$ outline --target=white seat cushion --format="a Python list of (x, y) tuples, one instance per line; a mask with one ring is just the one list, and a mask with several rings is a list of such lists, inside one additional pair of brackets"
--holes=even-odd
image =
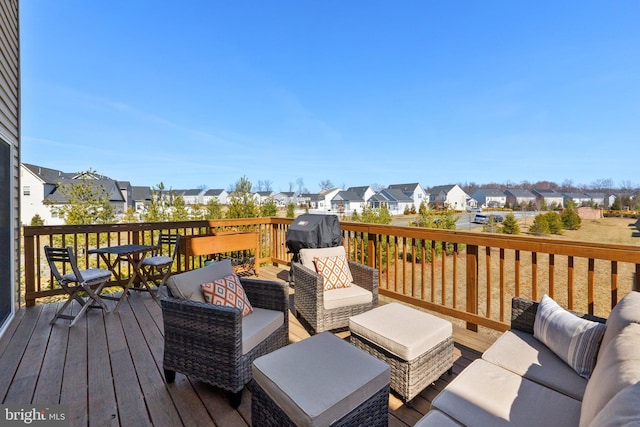
[(507, 370), (481, 359), (477, 359), (472, 363), (445, 388), (432, 402), (432, 406), (450, 416), (463, 425), (484, 426), (528, 426), (532, 427), (565, 426), (575, 426), (579, 423), (581, 402), (536, 383)]
[(287, 346), (256, 359), (252, 366), (253, 378), (268, 395), (297, 426), (325, 426), (349, 413), (387, 385), (390, 379), (390, 369), (387, 364), (360, 350), (329, 332), (324, 332), (312, 337)]
[(323, 295), (324, 297), (324, 305), (325, 309), (331, 309), (353, 305), (366, 304), (371, 304), (373, 300), (373, 293), (352, 283), (349, 287), (334, 289), (328, 291), (324, 291)]
[(528, 333), (516, 330), (506, 332), (499, 337), (490, 348), (485, 351), (481, 357), (485, 360), (538, 383), (549, 387), (578, 400), (582, 400), (587, 383), (586, 379), (580, 376), (548, 347)]
[(242, 318), (242, 354), (246, 354), (280, 327), (284, 322), (284, 313), (280, 311), (270, 310), (254, 307), (252, 312)]
[(418, 357), (448, 338), (452, 336), (452, 326), (451, 322), (397, 303), (390, 303), (375, 308), (367, 312), (349, 318), (349, 328), (351, 332), (363, 337), (405, 360), (410, 361)]

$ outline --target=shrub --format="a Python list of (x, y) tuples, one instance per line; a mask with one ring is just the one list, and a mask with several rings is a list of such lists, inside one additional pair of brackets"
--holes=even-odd
[(538, 214), (534, 219), (533, 224), (529, 228), (529, 232), (537, 236), (546, 235), (550, 234), (550, 230), (548, 220), (545, 214)]
[(566, 208), (561, 215), (562, 224), (564, 228), (570, 230), (578, 230), (581, 225), (581, 219), (575, 210), (570, 208)]
[(501, 232), (505, 234), (515, 235), (520, 234), (520, 228), (518, 222), (513, 214), (507, 214), (502, 224)]
[(560, 216), (557, 212), (549, 212), (544, 214), (547, 220), (548, 225), (550, 233), (555, 234), (562, 234), (563, 224), (562, 220)]
[(44, 219), (38, 214), (36, 214), (32, 217), (31, 221), (31, 225), (34, 226), (39, 226), (44, 225)]

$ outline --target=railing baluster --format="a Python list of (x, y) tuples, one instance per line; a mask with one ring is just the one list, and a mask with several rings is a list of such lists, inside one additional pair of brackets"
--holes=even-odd
[(613, 309), (617, 303), (618, 299), (618, 265), (617, 261), (611, 261), (611, 303), (610, 308)]
[(537, 252), (532, 252), (532, 263), (531, 267), (532, 271), (532, 299), (535, 301), (539, 300), (538, 299), (538, 277)]
[(555, 258), (554, 254), (549, 254), (549, 295), (552, 299), (555, 298), (555, 279), (554, 281), (555, 275)]
[(568, 274), (567, 280), (567, 284), (568, 300), (567, 304), (569, 309), (572, 310), (574, 307), (574, 257), (569, 255), (568, 259), (567, 276)]
[(500, 321), (504, 323), (505, 315), (505, 306), (504, 302), (505, 296), (505, 249), (500, 247), (500, 284), (499, 299)]
[(595, 280), (595, 260), (592, 258), (588, 258), (588, 278), (587, 282), (588, 298), (587, 304), (588, 308), (588, 314), (595, 314), (594, 286)]
[(486, 277), (486, 306), (485, 310), (486, 310), (485, 316), (489, 318), (491, 317), (491, 308), (492, 290), (491, 267), (491, 247), (487, 246), (485, 249), (485, 255)]

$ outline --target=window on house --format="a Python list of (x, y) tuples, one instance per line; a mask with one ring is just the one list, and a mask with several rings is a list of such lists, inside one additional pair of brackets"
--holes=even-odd
[(30, 194), (30, 186), (23, 186), (23, 195), (25, 196), (29, 196)]

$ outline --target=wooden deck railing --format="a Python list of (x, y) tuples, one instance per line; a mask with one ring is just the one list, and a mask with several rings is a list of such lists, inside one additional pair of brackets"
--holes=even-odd
[[(601, 244), (545, 238), (342, 222), (343, 242), (351, 259), (378, 268), (382, 295), (462, 320), (474, 331), (480, 326), (502, 331), (507, 329), (510, 316), (510, 301), (513, 296), (523, 296), (538, 300), (545, 292), (566, 307), (606, 317), (618, 300), (633, 289), (640, 290), (640, 246)], [(283, 218), (254, 218), (248, 219), (84, 226), (24, 227), (25, 302), (32, 306), (39, 298), (63, 293), (53, 283), (42, 251), (45, 244), (72, 245), (80, 256), (81, 268), (98, 262), (86, 254), (86, 249), (98, 246), (133, 243), (153, 243), (159, 232), (178, 232), (183, 235), (195, 235), (234, 231), (259, 232), (261, 249), (257, 257), (259, 263), (289, 264), (291, 256), (286, 249), (286, 231), (292, 220)], [(179, 271), (195, 268), (201, 265), (201, 259), (180, 257), (174, 268)]]

